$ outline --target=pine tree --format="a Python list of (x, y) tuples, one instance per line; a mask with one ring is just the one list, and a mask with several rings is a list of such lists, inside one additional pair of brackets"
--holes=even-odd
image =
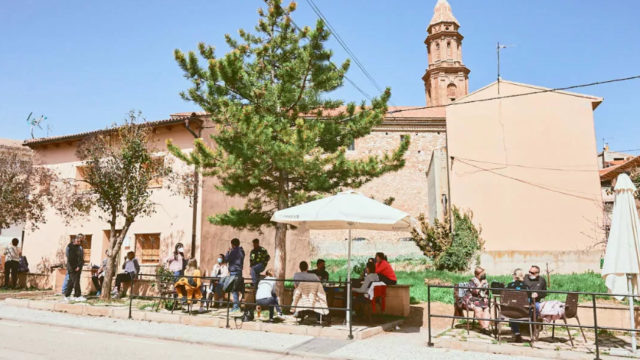
[(283, 8), (280, 0), (267, 0), (268, 10), (258, 9), (257, 36), (239, 29), (240, 42), (225, 34), (226, 43), (233, 50), (219, 59), (215, 56), (213, 47), (202, 43), (198, 45), (199, 55), (206, 60), (206, 67), (200, 65), (200, 59), (194, 51), (185, 53), (175, 49), (175, 59), (193, 86), (181, 94), (183, 99), (194, 102), (208, 113), (217, 130), (211, 135), (215, 148), (208, 148), (202, 140), (196, 140), (195, 151), (185, 154), (169, 142), (170, 151), (189, 164), (198, 167), (205, 176), (215, 176), (219, 182), (218, 189), (228, 195), (246, 198), (246, 205), (241, 209), (231, 208), (227, 212), (210, 216), (207, 220), (216, 225), (259, 231), (262, 227), (275, 226), (275, 276), (281, 279), (285, 277), (287, 225), (273, 224), (269, 220), (275, 211), (297, 205), (346, 188), (356, 188), (386, 173), (399, 170), (405, 165), (404, 155), (410, 145), (408, 136), (393, 153), (359, 159), (348, 159), (345, 149), (357, 139), (370, 134), (373, 128), (382, 123), (391, 93), (389, 87), (367, 107), (364, 101), (360, 105), (329, 99), (328, 94), (342, 86), (350, 64), (349, 59), (337, 67), (331, 62), (332, 52), (324, 47), (331, 34), (321, 20), (317, 22), (314, 29), (297, 27), (290, 16), (296, 9), (295, 1)]

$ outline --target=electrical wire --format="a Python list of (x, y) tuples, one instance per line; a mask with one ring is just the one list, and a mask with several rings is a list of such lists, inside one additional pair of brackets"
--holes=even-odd
[(486, 161), (472, 159), (457, 157), (454, 159), (460, 159), (477, 163), (481, 163), (501, 166), (508, 167), (517, 167), (522, 168), (543, 170), (556, 171), (579, 172), (596, 172), (600, 170), (575, 169), (565, 168), (558, 168), (539, 166), (532, 166), (517, 164), (501, 163)]
[(522, 94), (518, 94), (495, 97), (462, 102), (455, 102), (443, 105), (437, 105), (394, 110), (387, 112), (390, 113), (396, 113), (408, 111), (412, 111), (426, 109), (447, 107), (474, 103), (505, 99), (539, 94), (573, 89), (593, 86), (611, 83), (640, 79), (640, 75), (634, 76), (609, 80), (578, 85), (569, 86), (560, 88), (546, 89)]
[[(334, 27), (330, 23), (326, 17), (315, 3), (313, 0), (307, 0), (307, 2), (319, 18), (325, 23), (340, 45), (354, 61), (363, 73), (370, 81), (378, 91), (383, 95), (384, 91), (367, 70), (361, 62), (349, 47), (346, 42), (342, 38)], [(397, 106), (396, 104), (390, 101), (392, 105)]]
[(596, 199), (573, 194), (565, 191), (553, 189), (544, 185), (537, 184), (524, 180), (513, 177), (493, 171), (493, 169), (489, 169), (483, 168), (467, 162), (458, 158), (454, 158), (458, 161), (467, 165), (483, 171), (491, 173), (498, 176), (522, 183), (545, 190), (556, 193), (580, 199), (591, 201), (595, 201)]

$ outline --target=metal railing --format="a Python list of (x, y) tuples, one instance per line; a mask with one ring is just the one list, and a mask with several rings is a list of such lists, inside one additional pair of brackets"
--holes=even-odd
[[(640, 297), (640, 295), (626, 294), (617, 294), (586, 292), (556, 291), (547, 290), (543, 291), (523, 290), (504, 288), (472, 287), (459, 287), (456, 285), (427, 285), (428, 339), (427, 345), (433, 348), (431, 318), (439, 318), (454, 319), (470, 321), (484, 321), (496, 324), (506, 322), (534, 325), (552, 325), (548, 323), (537, 321), (531, 321), (515, 320), (495, 318), (481, 318), (460, 316), (438, 315), (433, 315), (431, 311), (431, 288), (438, 288), (451, 289), (453, 294), (453, 289), (478, 290), (489, 291), (489, 307), (491, 307), (491, 299), (493, 299), (493, 306), (499, 306), (495, 295), (503, 292), (510, 291), (544, 294), (576, 294), (591, 297), (591, 301), (593, 310), (593, 326), (563, 323), (561, 327), (569, 327), (583, 329), (590, 329), (594, 330), (595, 336), (596, 360), (600, 360), (599, 334), (599, 330), (633, 332), (637, 333), (640, 329), (622, 328), (598, 326), (597, 317), (597, 306), (596, 297), (601, 296), (612, 297), (631, 297), (635, 298)], [(454, 308), (458, 305), (454, 304)], [(497, 325), (495, 330), (497, 333)], [(532, 338), (535, 334), (531, 334)]]
[[(287, 279), (270, 279), (267, 281), (299, 283), (320, 283), (324, 287), (327, 285), (337, 285), (337, 289), (343, 288), (345, 296), (344, 300), (345, 308), (327, 306), (327, 307), (312, 306), (310, 307), (278, 304), (281, 309), (288, 309), (293, 308), (303, 310), (312, 310), (345, 311), (345, 318), (351, 314), (353, 309), (353, 299), (346, 301), (347, 297), (352, 297), (352, 283), (344, 281), (331, 281)], [(180, 301), (180, 297), (153, 296), (134, 294), (136, 278), (140, 278), (149, 277), (154, 279), (157, 285), (156, 289), (159, 293), (161, 284), (170, 285), (169, 288), (175, 289), (173, 279), (175, 275), (139, 274), (132, 278), (129, 294), (129, 319), (132, 319), (132, 315), (133, 299), (139, 299), (165, 301)], [(224, 295), (220, 300), (209, 299), (203, 294), (203, 299), (186, 299), (190, 303), (216, 304), (223, 305), (226, 301), (226, 328), (230, 328), (230, 306), (232, 302), (231, 293), (236, 292), (230, 289), (222, 294), (227, 294), (227, 301), (224, 300)], [(194, 291), (202, 291), (204, 286), (210, 286), (213, 281), (222, 281), (224, 277), (194, 276), (179, 275), (174, 278), (184, 278), (201, 279), (201, 286)], [(247, 306), (252, 307), (259, 306), (258, 302), (248, 302), (244, 301), (244, 295), (246, 291), (246, 285), (252, 283), (240, 276), (236, 279), (242, 279), (243, 283), (241, 292), (243, 295), (239, 300), (238, 305), (241, 309), (243, 305), (247, 310)], [(348, 321), (349, 340), (353, 339), (352, 321)], [(189, 315), (192, 315), (191, 307), (189, 303), (188, 307)], [(207, 280), (211, 281), (209, 284), (203, 284)], [(255, 292), (257, 296), (257, 286), (254, 286)], [(162, 278), (173, 278), (169, 281)], [(279, 302), (283, 299), (278, 298)], [(349, 306), (345, 306), (348, 302)]]

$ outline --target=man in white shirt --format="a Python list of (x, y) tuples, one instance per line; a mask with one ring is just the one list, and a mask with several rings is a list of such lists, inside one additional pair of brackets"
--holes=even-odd
[(11, 244), (6, 248), (5, 253), (4, 284), (7, 289), (9, 286), (9, 278), (11, 272), (12, 287), (16, 289), (17, 281), (17, 274), (19, 267), (19, 260), (21, 255), (21, 251), (18, 247), (19, 241), (17, 238), (13, 238)]

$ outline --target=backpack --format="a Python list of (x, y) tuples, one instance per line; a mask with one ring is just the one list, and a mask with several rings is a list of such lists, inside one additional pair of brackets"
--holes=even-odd
[(252, 310), (245, 310), (245, 311), (242, 318), (242, 322), (249, 322), (254, 321), (254, 311)]
[(19, 258), (19, 262), (18, 273), (29, 273), (29, 267), (27, 259), (24, 255)]

